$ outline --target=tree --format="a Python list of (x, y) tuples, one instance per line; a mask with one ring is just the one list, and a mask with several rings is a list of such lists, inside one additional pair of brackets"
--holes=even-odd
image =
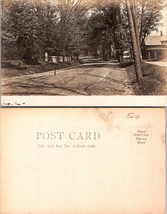
[(2, 28), (3, 35), (2, 40), (4, 45), (6, 40), (11, 40), (5, 38), (10, 35), (13, 45), (17, 46), (18, 58), (28, 59), (32, 62), (37, 62), (43, 58), (45, 48), (51, 45), (52, 41), (54, 44), (55, 29), (57, 18), (55, 7), (48, 2), (43, 3), (42, 0), (37, 2), (32, 2), (29, 0), (18, 0), (12, 1), (10, 5), (5, 5), (3, 9)]
[[(1, 36), (2, 40), (2, 56), (10, 57), (12, 56), (11, 51), (16, 50), (18, 58), (27, 58), (34, 62), (42, 60), (46, 49), (58, 49), (63, 55), (74, 56), (72, 55), (78, 56), (82, 48), (86, 46), (93, 52), (94, 56), (97, 56), (99, 51), (100, 51), (104, 60), (110, 59), (107, 57), (111, 55), (111, 45), (116, 52), (116, 58), (119, 62), (121, 59), (121, 54), (124, 50), (131, 49), (129, 25), (127, 11), (123, 0), (120, 1), (116, 0), (94, 0), (96, 1), (88, 0), (46, 0), (48, 1), (40, 0), (2, 0), (2, 31)], [(136, 6), (133, 6), (132, 13), (136, 13), (136, 17), (133, 15), (139, 21), (133, 21), (135, 29), (139, 28), (139, 43), (143, 49), (146, 37), (150, 34), (151, 31), (156, 29), (161, 18), (160, 11), (163, 7), (162, 0), (159, 1), (155, 0), (136, 0)], [(135, 7), (138, 10), (134, 11)]]
[(88, 25), (87, 28), (87, 43), (89, 47), (90, 47), (94, 57), (98, 57), (98, 51), (102, 52), (102, 56), (105, 61), (106, 57), (106, 51), (107, 53), (111, 43), (111, 35), (109, 30), (105, 24), (104, 21), (104, 14), (101, 12), (101, 13), (98, 11), (94, 12), (89, 19)]
[(60, 42), (59, 43), (59, 49), (62, 50), (63, 56), (68, 55), (77, 55), (75, 54), (79, 52), (80, 45), (81, 46), (84, 41), (85, 35), (85, 31), (86, 19), (85, 14), (87, 13), (89, 6), (82, 0), (75, 0), (77, 1), (69, 0), (66, 0), (62, 1), (58, 1), (57, 7), (58, 9), (59, 18), (58, 27), (58, 37)]
[(160, 25), (160, 20), (162, 19), (162, 15), (161, 11), (164, 7), (165, 6), (163, 0), (158, 0), (160, 1), (154, 0), (146, 0), (148, 1), (142, 0), (138, 0), (137, 5), (138, 18), (139, 30), (139, 38), (142, 51), (143, 53), (145, 45), (145, 41), (148, 35), (153, 31), (157, 30), (159, 25)]
[(128, 16), (129, 22), (129, 26), (131, 34), (131, 39), (133, 51), (134, 61), (136, 76), (138, 84), (141, 85), (141, 83), (143, 76), (141, 66), (141, 60), (140, 53), (139, 40), (138, 27), (136, 23), (137, 22), (134, 11), (134, 7), (133, 0), (126, 0), (127, 6)]
[(103, 58), (105, 61), (105, 53), (106, 51), (109, 56), (111, 56), (111, 44), (116, 53), (115, 59), (116, 59), (121, 62), (121, 56), (123, 51), (127, 49), (128, 44), (129, 40), (129, 30), (127, 26), (127, 15), (123, 6), (123, 3), (120, 1), (108, 1), (110, 0), (102, 2), (103, 1), (98, 1), (92, 14), (89, 21), (90, 43), (92, 43), (94, 47), (96, 47), (96, 43), (102, 46)]

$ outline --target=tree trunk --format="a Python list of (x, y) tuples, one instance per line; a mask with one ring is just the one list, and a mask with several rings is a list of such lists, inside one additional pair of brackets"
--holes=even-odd
[(141, 66), (141, 58), (137, 40), (138, 36), (137, 34), (136, 36), (137, 29), (135, 29), (136, 25), (134, 22), (136, 22), (136, 20), (132, 11), (132, 6), (131, 8), (130, 0), (127, 0), (126, 3), (127, 3), (127, 7), (129, 23), (130, 31), (131, 35), (131, 39), (133, 51), (134, 60), (136, 76), (138, 84), (141, 85), (142, 80), (143, 76)]
[(116, 52), (116, 61), (117, 59), (119, 63), (120, 61), (120, 54), (118, 49)]
[(105, 48), (103, 44), (102, 46), (102, 57), (105, 62)]
[(109, 60), (111, 60), (111, 51), (112, 53), (111, 47), (111, 43), (109, 43)]
[(134, 26), (136, 37), (137, 44), (138, 46), (138, 50), (140, 58), (141, 60), (142, 58), (142, 57), (140, 45), (139, 32), (138, 25), (136, 17), (137, 17), (136, 7), (135, 0), (130, 0), (130, 2), (132, 5), (132, 14)]

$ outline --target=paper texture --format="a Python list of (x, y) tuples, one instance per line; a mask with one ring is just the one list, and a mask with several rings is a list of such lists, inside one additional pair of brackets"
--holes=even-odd
[(161, 214), (165, 213), (165, 108), (105, 108), (51, 109), (21, 109), (0, 109), (1, 114), (0, 141), (1, 160), (0, 165), (1, 172), (0, 195), (0, 214), (7, 214), (94, 214), (143, 214), (147, 213), (152, 214)]
[(162, 107), (167, 106), (167, 96), (1, 96), (1, 105), (4, 107), (22, 107), (26, 106), (30, 107), (37, 106), (56, 106), (61, 107), (70, 106), (74, 107), (79, 106), (83, 107), (84, 106), (88, 107), (89, 106), (103, 107), (104, 106), (115, 106), (119, 107), (126, 106), (128, 107), (133, 106), (131, 107), (137, 106), (137, 107), (141, 106), (141, 107), (145, 106), (152, 107), (152, 106), (157, 107), (155, 106)]

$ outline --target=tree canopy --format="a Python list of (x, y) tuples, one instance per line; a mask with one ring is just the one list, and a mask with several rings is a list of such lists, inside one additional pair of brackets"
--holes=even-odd
[[(30, 59), (35, 62), (43, 59), (45, 51), (49, 49), (57, 50), (64, 56), (72, 56), (76, 54), (79, 55), (83, 50), (86, 50), (96, 57), (100, 55), (105, 61), (111, 57), (111, 51), (115, 52), (114, 57), (120, 61), (122, 51), (126, 50), (131, 48), (129, 28), (126, 5), (124, 0), (107, 0), (103, 1), (99, 0), (59, 0), (55, 1), (51, 0), (43, 1), (45, 0), (2, 0), (1, 4), (2, 8), (2, 29), (1, 33), (2, 53), (2, 58), (10, 58), (15, 57), (20, 58)], [(164, 5), (162, 0), (156, 1), (158, 0), (136, 0), (136, 8), (138, 21), (137, 25), (139, 29), (139, 35), (141, 47), (143, 47), (147, 36), (154, 30), (156, 30), (162, 17), (161, 12)]]

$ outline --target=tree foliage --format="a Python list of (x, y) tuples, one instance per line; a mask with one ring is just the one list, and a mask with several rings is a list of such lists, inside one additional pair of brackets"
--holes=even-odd
[[(51, 49), (59, 51), (62, 55), (66, 55), (70, 56), (79, 55), (83, 48), (89, 50), (94, 56), (98, 56), (99, 51), (104, 60), (111, 55), (111, 50), (115, 50), (115, 58), (120, 60), (121, 52), (130, 48), (131, 48), (130, 39), (128, 18), (127, 17), (127, 11), (124, 0), (119, 1), (117, 0), (93, 0), (59, 0), (55, 1), (51, 0), (43, 1), (45, 0), (2, 0), (1, 4), (2, 8), (2, 29), (1, 33), (2, 53), (2, 57), (10, 58), (14, 57), (31, 59), (33, 61), (39, 61), (43, 59), (45, 50)], [(162, 17), (160, 12), (163, 7), (163, 0), (146, 0), (136, 0), (139, 33), (141, 45), (143, 46), (146, 38), (152, 30), (156, 30)]]
[(146, 0), (148, 1), (142, 0), (138, 0), (137, 10), (138, 14), (139, 33), (139, 37), (141, 45), (141, 47), (144, 47), (145, 41), (145, 40), (149, 34), (150, 35), (152, 31), (154, 31), (158, 30), (158, 26), (160, 25), (160, 21), (162, 18), (162, 14), (161, 12), (165, 5), (164, 4), (163, 0), (158, 0), (160, 1), (154, 0)]
[(120, 61), (121, 53), (125, 50), (126, 50), (129, 44), (129, 29), (128, 25), (127, 12), (123, 3), (124, 2), (118, 1), (107, 1), (103, 2), (103, 3), (99, 1), (96, 7), (95, 11), (92, 15), (89, 22), (90, 28), (89, 33), (90, 37), (90, 41), (93, 47), (97, 48), (96, 44), (100, 45), (102, 49), (103, 54), (103, 59), (106, 59), (106, 55), (105, 52), (111, 56), (111, 49), (115, 51), (115, 60), (116, 58), (119, 62)]

